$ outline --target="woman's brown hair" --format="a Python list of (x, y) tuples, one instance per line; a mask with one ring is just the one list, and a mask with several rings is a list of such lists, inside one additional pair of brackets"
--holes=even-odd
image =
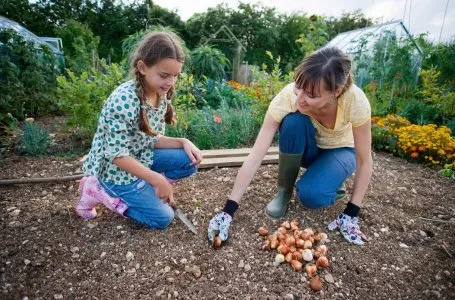
[[(140, 130), (151, 136), (158, 135), (151, 127), (148, 121), (145, 107), (146, 101), (144, 93), (145, 88), (144, 83), (144, 77), (139, 70), (137, 65), (139, 61), (143, 61), (146, 66), (150, 67), (156, 64), (162, 59), (171, 58), (183, 63), (185, 58), (180, 39), (174, 34), (170, 32), (156, 32), (151, 32), (144, 36), (131, 55), (131, 75), (136, 79), (136, 93), (140, 101), (139, 126)], [(172, 104), (168, 103), (164, 121), (168, 124), (174, 123), (174, 110)], [(167, 93), (166, 98), (170, 100), (174, 91), (173, 86)]]
[(294, 81), (297, 88), (302, 89), (312, 96), (319, 96), (320, 93), (321, 81), (327, 90), (334, 93), (339, 89), (342, 88), (341, 95), (350, 87), (353, 82), (351, 72), (351, 61), (349, 57), (337, 48), (331, 47), (327, 47), (319, 50), (304, 58), (300, 65), (295, 69)]

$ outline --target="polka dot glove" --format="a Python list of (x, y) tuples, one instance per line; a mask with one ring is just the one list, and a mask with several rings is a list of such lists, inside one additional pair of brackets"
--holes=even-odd
[(229, 231), (229, 227), (232, 221), (232, 217), (228, 214), (222, 211), (218, 213), (210, 220), (208, 228), (208, 238), (210, 242), (213, 242), (214, 238), (218, 235), (222, 241), (226, 241), (228, 238)]

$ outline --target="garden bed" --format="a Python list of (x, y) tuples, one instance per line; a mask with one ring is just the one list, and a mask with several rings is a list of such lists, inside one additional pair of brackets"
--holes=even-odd
[[(77, 183), (0, 186), (1, 222), (0, 276), (2, 289), (0, 293), (2, 299), (20, 299), (26, 296), (30, 299), (148, 299), (162, 298), (183, 299), (307, 299), (315, 297), (322, 299), (453, 299), (455, 295), (455, 238), (453, 234), (455, 225), (455, 184), (453, 180), (440, 176), (435, 170), (382, 153), (375, 153), (373, 178), (361, 215), (361, 227), (372, 241), (361, 247), (350, 245), (336, 232), (328, 232), (330, 266), (319, 273), (324, 281), (323, 291), (316, 294), (308, 287), (308, 279), (304, 272), (294, 272), (288, 264), (272, 266), (274, 253), (261, 250), (262, 238), (256, 233), (259, 227), (277, 228), (284, 219), (273, 221), (264, 216), (264, 207), (276, 191), (277, 165), (266, 165), (261, 167), (247, 192), (235, 217), (230, 241), (220, 249), (215, 250), (209, 247), (206, 238), (206, 226), (216, 210), (221, 208), (233, 184), (238, 168), (216, 168), (199, 172), (195, 177), (179, 182), (175, 187), (176, 200), (182, 209), (196, 225), (200, 236), (194, 236), (177, 218), (166, 231), (150, 230), (118, 216), (103, 208), (99, 209), (99, 217), (91, 221), (83, 220), (75, 215), (73, 207), (78, 198)], [(2, 160), (0, 178), (63, 176), (80, 172), (79, 158), (49, 157), (32, 158), (11, 156)], [(342, 201), (329, 208), (314, 211), (303, 209), (295, 198), (285, 219), (299, 219), (305, 227), (326, 231), (326, 225), (345, 207)], [(351, 191), (353, 182), (349, 179), (347, 191)]]

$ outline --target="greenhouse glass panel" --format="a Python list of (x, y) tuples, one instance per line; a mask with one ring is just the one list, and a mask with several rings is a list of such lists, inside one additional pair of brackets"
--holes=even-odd
[(393, 85), (402, 84), (405, 80), (407, 84), (415, 84), (417, 80), (420, 69), (422, 58), (422, 51), (415, 42), (407, 29), (401, 20), (389, 22), (338, 34), (324, 47), (336, 47), (340, 49), (351, 57), (353, 61), (353, 70), (356, 82), (359, 86), (363, 86), (373, 81), (378, 85), (389, 84)]

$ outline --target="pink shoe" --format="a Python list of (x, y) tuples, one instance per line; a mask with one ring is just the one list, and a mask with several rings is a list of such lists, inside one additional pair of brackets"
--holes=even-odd
[(94, 178), (96, 181), (96, 178), (87, 176), (82, 178), (79, 184), (79, 191), (81, 195), (80, 199), (75, 208), (77, 214), (81, 217), (85, 219), (94, 219), (97, 215), (96, 211), (95, 206), (101, 202), (95, 198), (95, 191), (93, 188), (94, 182)]
[(120, 201), (116, 208), (116, 211), (114, 211), (120, 215), (125, 217), (127, 216), (124, 216), (124, 212), (128, 209), (128, 207), (124, 202)]
[(129, 207), (118, 198), (114, 198), (108, 195), (100, 185), (98, 179), (92, 176), (87, 176), (81, 179), (79, 186), (79, 190), (81, 193), (81, 197), (76, 207), (76, 213), (80, 216), (85, 219), (94, 219), (97, 215), (95, 208), (95, 206), (99, 204), (103, 204), (112, 211), (123, 216), (124, 213)]

